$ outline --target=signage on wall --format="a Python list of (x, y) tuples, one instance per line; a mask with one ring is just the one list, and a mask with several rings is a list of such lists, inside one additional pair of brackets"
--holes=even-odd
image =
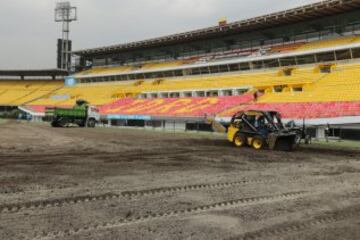
[(76, 85), (76, 81), (75, 78), (71, 77), (66, 77), (65, 80), (65, 85), (68, 86), (72, 86)]

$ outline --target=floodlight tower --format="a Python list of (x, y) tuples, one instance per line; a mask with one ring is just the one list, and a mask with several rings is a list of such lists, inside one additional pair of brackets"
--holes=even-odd
[(55, 22), (62, 22), (63, 24), (62, 31), (61, 52), (61, 63), (60, 65), (62, 69), (69, 70), (70, 66), (69, 55), (70, 57), (69, 46), (70, 22), (78, 20), (77, 19), (77, 9), (76, 7), (72, 7), (70, 3), (70, 2), (65, 1), (67, 2), (59, 2), (56, 4), (55, 13)]

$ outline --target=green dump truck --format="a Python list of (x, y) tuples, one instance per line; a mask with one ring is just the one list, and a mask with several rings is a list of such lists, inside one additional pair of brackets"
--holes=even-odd
[(51, 127), (65, 127), (71, 125), (77, 125), (81, 127), (89, 127), (93, 128), (100, 119), (100, 115), (98, 109), (94, 106), (89, 105), (89, 103), (83, 100), (78, 100), (73, 108), (46, 108), (46, 116), (51, 122)]

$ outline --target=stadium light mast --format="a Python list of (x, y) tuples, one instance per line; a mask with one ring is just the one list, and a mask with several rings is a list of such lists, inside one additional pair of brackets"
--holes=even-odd
[(69, 70), (70, 68), (70, 64), (69, 57), (70, 59), (69, 45), (70, 23), (77, 20), (77, 8), (71, 6), (70, 2), (66, 1), (67, 2), (60, 2), (56, 3), (55, 14), (55, 22), (61, 22), (63, 23), (62, 30), (61, 53), (60, 62), (60, 68), (62, 69)]

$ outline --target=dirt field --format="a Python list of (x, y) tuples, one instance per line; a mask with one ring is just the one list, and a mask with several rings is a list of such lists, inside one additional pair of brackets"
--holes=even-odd
[(277, 239), (323, 240), (360, 239), (360, 151), (330, 148), (304, 147), (293, 153), (262, 151), (257, 152), (250, 149), (235, 149), (225, 140), (208, 136), (112, 129), (81, 129), (77, 128), (53, 129), (47, 125), (7, 122), (0, 125), (0, 239), (69, 239), (73, 240), (98, 239), (104, 240), (115, 239)]

